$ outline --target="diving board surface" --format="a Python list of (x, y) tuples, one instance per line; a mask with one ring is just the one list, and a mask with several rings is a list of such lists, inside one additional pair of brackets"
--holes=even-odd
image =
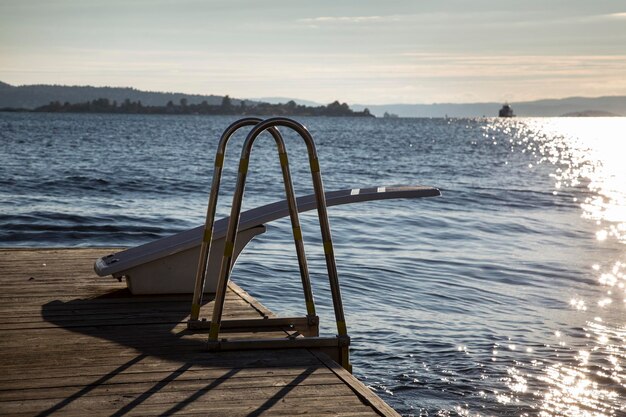
[[(133, 294), (192, 293), (193, 291), (200, 247), (203, 233), (203, 225), (177, 234), (100, 258), (95, 262), (94, 269), (99, 276), (112, 275), (118, 279), (125, 278), (129, 288)], [(422, 186), (389, 186), (338, 190), (325, 193), (327, 207), (331, 206), (386, 199), (435, 197), (441, 194), (437, 188)], [(283, 200), (246, 211), (241, 214), (235, 249), (235, 258), (256, 235), (266, 232), (264, 224), (289, 215), (287, 201)], [(212, 242), (207, 269), (205, 292), (214, 292), (216, 287), (229, 217), (225, 217), (215, 222)], [(316, 209), (315, 195), (311, 194), (296, 199), (299, 213)]]

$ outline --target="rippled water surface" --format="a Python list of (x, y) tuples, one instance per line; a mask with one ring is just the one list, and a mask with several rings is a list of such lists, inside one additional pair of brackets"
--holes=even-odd
[[(352, 359), (356, 375), (404, 415), (559, 416), (617, 416), (626, 414), (626, 140), (626, 119), (375, 119), (302, 119), (317, 141), (326, 190), (394, 184), (420, 184), (440, 187), (442, 198), (383, 201), (329, 208), (349, 330), (353, 340)], [(0, 246), (133, 246), (202, 224), (218, 136), (233, 119), (224, 117), (22, 114), (0, 113)], [(275, 222), (244, 252), (232, 273), (236, 281), (277, 313), (301, 313), (304, 309), (288, 221)], [(271, 139), (264, 138), (254, 147), (244, 209), (282, 199), (280, 168)], [(333, 320), (314, 214), (302, 215), (315, 293), (325, 331), (333, 332)], [(297, 195), (311, 192), (304, 147), (295, 137), (286, 135)], [(242, 137), (230, 144), (219, 214), (227, 214)]]

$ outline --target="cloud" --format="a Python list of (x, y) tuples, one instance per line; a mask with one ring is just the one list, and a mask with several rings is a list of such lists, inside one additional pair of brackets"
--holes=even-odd
[(387, 68), (381, 68), (382, 63), (377, 65), (380, 71), (398, 77), (424, 77), (430, 79), (443, 78), (466, 79), (501, 79), (508, 78), (512, 80), (535, 79), (551, 80), (556, 78), (573, 80), (579, 80), (583, 78), (612, 79), (619, 77), (626, 65), (626, 55), (515, 55), (443, 54), (409, 53), (400, 55), (406, 59), (398, 60)]
[(395, 16), (380, 16), (374, 15), (376, 16), (324, 16), (309, 18), (298, 19), (298, 22), (306, 23), (310, 24), (337, 23), (347, 23), (356, 24), (370, 22), (374, 22), (387, 21), (395, 18)]
[(626, 12), (623, 12), (619, 13), (614, 13), (606, 15), (604, 16), (613, 19), (626, 19)]

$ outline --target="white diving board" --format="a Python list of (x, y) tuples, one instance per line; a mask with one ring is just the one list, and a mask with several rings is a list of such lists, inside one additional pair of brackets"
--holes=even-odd
[[(170, 294), (193, 293), (197, 266), (204, 225), (177, 234), (100, 258), (95, 262), (94, 269), (99, 276), (112, 276), (119, 279), (125, 278), (129, 289), (134, 294)], [(437, 188), (423, 186), (393, 186), (356, 189), (347, 189), (325, 193), (327, 207), (338, 205), (385, 199), (434, 197), (442, 194)], [(246, 211), (241, 214), (234, 255), (235, 260), (248, 243), (257, 235), (265, 232), (265, 223), (289, 216), (286, 199)], [(215, 221), (206, 277), (205, 292), (215, 292), (219, 270), (224, 249), (224, 243), (229, 217)], [(312, 194), (296, 198), (299, 213), (316, 209), (316, 197)]]

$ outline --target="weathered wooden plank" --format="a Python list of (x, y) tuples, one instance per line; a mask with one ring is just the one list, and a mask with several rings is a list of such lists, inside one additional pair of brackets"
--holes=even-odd
[[(122, 326), (155, 324), (159, 323), (164, 324), (171, 324), (175, 325), (188, 318), (188, 314), (176, 314), (169, 312), (135, 312), (131, 313), (111, 313), (100, 315), (84, 315), (77, 313), (74, 317), (70, 315), (66, 316), (41, 317), (31, 316), (30, 317), (0, 318), (0, 330), (58, 327), (67, 328), (85, 326), (98, 326), (115, 325)], [(257, 312), (252, 311), (248, 308), (234, 308), (228, 310), (228, 316), (223, 316), (225, 319), (229, 316), (240, 318), (254, 318), (259, 317)], [(52, 321), (43, 321), (42, 319), (54, 320)]]
[[(226, 389), (263, 389), (268, 387), (297, 386), (323, 386), (333, 390), (332, 385), (340, 385), (340, 389), (345, 387), (342, 381), (338, 379), (331, 373), (320, 375), (304, 370), (305, 376), (297, 375), (281, 376), (277, 375), (265, 376), (258, 376), (254, 378), (233, 378), (231, 373), (236, 371), (228, 371), (220, 378), (209, 378), (201, 375), (191, 378), (188, 374), (186, 378), (179, 377), (186, 374), (186, 367), (181, 368), (157, 380), (149, 378), (144, 379), (136, 378), (130, 382), (109, 382), (101, 384), (85, 395), (87, 397), (95, 395), (140, 395), (145, 392), (151, 392), (154, 386), (162, 384), (164, 386), (159, 386), (158, 392), (162, 393), (180, 391), (192, 391), (196, 389), (201, 389), (208, 384), (215, 384), (215, 390)], [(42, 387), (0, 390), (0, 401), (62, 399), (82, 389), (86, 384), (79, 384), (71, 379), (71, 383), (61, 386), (54, 386), (46, 385)], [(293, 383), (296, 379), (298, 384)]]
[[(105, 364), (109, 361), (132, 360), (143, 353), (152, 357), (167, 356), (181, 357), (189, 353), (198, 353), (208, 360), (217, 359), (221, 353), (228, 356), (228, 352), (208, 352), (206, 348), (206, 338), (189, 340), (184, 344), (171, 345), (163, 344), (148, 347), (138, 346), (121, 347), (117, 349), (94, 349), (89, 347), (56, 351), (32, 348), (19, 354), (7, 353), (1, 353), (0, 362), (8, 364), (1, 366), (0, 370), (13, 369), (18, 365), (9, 362), (19, 359), (19, 363), (27, 363), (31, 366), (43, 366), (48, 362), (71, 364), (77, 364), (86, 365), (90, 363)], [(282, 357), (283, 363), (289, 363), (289, 359), (295, 349), (284, 350)], [(232, 338), (234, 340), (252, 337), (248, 334), (242, 334)], [(269, 337), (276, 336), (272, 333), (255, 333), (254, 335)], [(259, 358), (263, 359), (263, 355), (259, 354)], [(263, 352), (257, 350), (253, 352)]]
[(324, 366), (318, 359), (305, 350), (290, 351), (288, 356), (284, 351), (249, 351), (209, 354), (203, 353), (197, 356), (188, 356), (183, 358), (175, 354), (168, 357), (152, 356), (144, 353), (125, 358), (110, 357), (103, 360), (97, 359), (90, 361), (88, 357), (84, 357), (72, 362), (58, 361), (52, 356), (48, 362), (34, 366), (26, 366), (22, 363), (11, 366), (3, 366), (3, 375), (2, 380), (7, 382), (30, 378), (71, 376), (80, 375), (96, 375), (106, 380), (114, 377), (124, 372), (145, 372), (168, 371), (178, 369), (182, 366), (188, 366), (192, 369), (206, 370), (241, 369), (267, 369), (271, 370), (286, 367), (298, 369)]
[[(255, 368), (226, 368), (200, 367), (194, 364), (188, 363), (185, 372), (176, 377), (177, 381), (219, 379), (232, 370), (237, 370), (231, 378), (236, 379), (265, 378), (274, 377), (278, 378), (293, 377), (301, 373), (306, 369), (314, 376), (333, 376), (333, 374), (327, 367), (314, 364), (309, 367), (282, 367), (271, 368), (267, 367)], [(0, 381), (0, 391), (5, 391), (52, 387), (58, 388), (76, 385), (85, 386), (93, 383), (101, 378), (101, 374), (88, 369), (81, 372), (77, 375), (76, 369), (53, 376), (43, 376), (35, 374), (17, 379)], [(171, 375), (171, 373), (179, 371), (181, 365), (169, 366), (165, 364), (155, 370), (141, 371), (126, 369), (103, 382), (103, 384), (124, 384), (146, 382), (157, 382)]]
[(388, 416), (398, 416), (400, 415), (381, 399), (377, 396), (362, 383), (355, 378), (347, 371), (337, 363), (333, 361), (325, 354), (320, 352), (312, 351), (313, 354), (317, 357), (332, 371), (367, 404), (382, 414)]
[(71, 409), (77, 407), (88, 410), (97, 410), (102, 407), (114, 403), (119, 406), (129, 405), (135, 399), (142, 399), (142, 403), (148, 404), (174, 404), (195, 396), (202, 396), (202, 400), (217, 403), (224, 401), (251, 402), (258, 403), (279, 395), (283, 401), (288, 398), (326, 398), (329, 402), (334, 397), (349, 397), (353, 392), (343, 384), (323, 385), (301, 385), (297, 375), (293, 383), (287, 387), (279, 386), (251, 387), (247, 386), (224, 389), (216, 389), (221, 385), (230, 381), (228, 378), (216, 381), (201, 383), (171, 391), (166, 388), (176, 382), (168, 380), (151, 385), (145, 385), (141, 391), (134, 391), (129, 386), (129, 393), (117, 392), (109, 392), (110, 386), (98, 385), (85, 390), (67, 390), (56, 397), (50, 398), (40, 398), (0, 401), (0, 406), (10, 413), (17, 407), (20, 411), (29, 410), (35, 412), (51, 408), (68, 398), (74, 399), (67, 407)]
[[(370, 408), (355, 401), (354, 396), (349, 395), (324, 398), (289, 396), (273, 396), (267, 399), (222, 399), (218, 401), (205, 397), (201, 391), (188, 398), (173, 402), (169, 399), (163, 400), (156, 395), (143, 402), (137, 398), (125, 401), (110, 399), (92, 405), (79, 402), (59, 403), (52, 407), (40, 411), (36, 409), (39, 415), (49, 415), (54, 412), (64, 416), (107, 415), (119, 416), (124, 415), (132, 415), (143, 416), (180, 414), (180, 415), (225, 416), (297, 416), (301, 415), (328, 416), (364, 416), (379, 415)], [(10, 404), (11, 415), (33, 415), (33, 412), (19, 413), (21, 407)]]

